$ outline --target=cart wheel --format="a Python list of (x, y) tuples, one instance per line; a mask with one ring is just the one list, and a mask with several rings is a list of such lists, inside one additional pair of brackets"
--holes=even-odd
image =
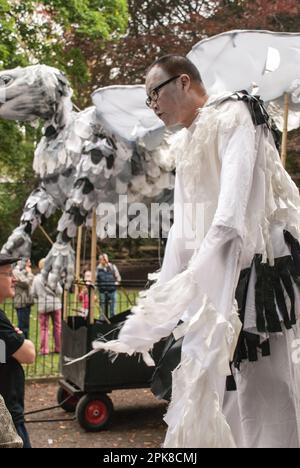
[(88, 431), (93, 432), (100, 431), (106, 428), (111, 418), (113, 411), (113, 404), (110, 398), (105, 394), (87, 394), (80, 399), (76, 408), (76, 417), (81, 427)]
[(77, 404), (79, 400), (80, 399), (76, 396), (71, 394), (63, 388), (59, 386), (57, 393), (57, 401), (63, 410), (69, 413), (75, 412)]

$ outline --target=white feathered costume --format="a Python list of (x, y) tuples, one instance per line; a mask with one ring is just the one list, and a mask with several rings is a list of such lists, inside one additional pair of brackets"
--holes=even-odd
[[(293, 364), (291, 357), (293, 339), (300, 336), (297, 323), (287, 320), (290, 324), (287, 331), (276, 303), (276, 314), (283, 332), (270, 333), (268, 310), (264, 311), (265, 331), (257, 330), (254, 255), (271, 268), (277, 258), (290, 258), (291, 254), (282, 231), (289, 231), (296, 243), (300, 238), (300, 200), (297, 188), (282, 166), (271, 133), (266, 125), (254, 126), (248, 108), (244, 102), (214, 96), (209, 99), (189, 129), (182, 130), (175, 146), (177, 165), (175, 192), (175, 221), (169, 235), (163, 266), (158, 282), (142, 294), (131, 316), (125, 323), (117, 340), (106, 343), (95, 342), (95, 347), (130, 354), (141, 352), (148, 363), (150, 359), (148, 353), (154, 343), (173, 332), (176, 338), (184, 335), (180, 365), (173, 372), (172, 398), (165, 420), (168, 426), (164, 447), (233, 447), (237, 445), (251, 447), (298, 447), (299, 438), (298, 434), (300, 386), (299, 365)], [(257, 362), (242, 361), (236, 373), (238, 409), (242, 433), (238, 440), (235, 434), (235, 427), (229, 425), (222, 411), (226, 377), (230, 372), (228, 362), (232, 360), (241, 328), (235, 297), (240, 272), (248, 267), (251, 271), (245, 307), (244, 330), (257, 334), (261, 342), (269, 338), (271, 356), (259, 357)], [(296, 307), (296, 316), (299, 311), (298, 288), (291, 278)], [(286, 302), (290, 307), (288, 295), (285, 291)], [(180, 318), (185, 322), (177, 327)]]

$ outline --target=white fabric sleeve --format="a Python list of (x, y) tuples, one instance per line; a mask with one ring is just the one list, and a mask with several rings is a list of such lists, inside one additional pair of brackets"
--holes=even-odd
[(241, 126), (220, 136), (218, 144), (220, 148), (221, 170), (220, 192), (217, 209), (211, 226), (201, 245), (199, 250), (194, 256), (188, 268), (191, 270), (201, 292), (207, 295), (221, 313), (226, 316), (226, 311), (230, 310), (234, 299), (235, 289), (240, 271), (238, 261), (242, 250), (245, 225), (245, 216), (251, 188), (255, 161), (256, 157), (254, 128)]
[(160, 272), (158, 282), (161, 284), (165, 283), (171, 279), (179, 273), (181, 269), (180, 252), (180, 248), (178, 244), (178, 239), (176, 239), (175, 229), (175, 225), (173, 224), (168, 234), (168, 238), (166, 246), (165, 251), (162, 268)]

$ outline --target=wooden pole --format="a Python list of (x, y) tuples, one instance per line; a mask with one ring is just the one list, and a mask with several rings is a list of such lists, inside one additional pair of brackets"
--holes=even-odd
[[(98, 255), (101, 253), (101, 248), (98, 244), (97, 242), (96, 250)], [(88, 232), (88, 236), (90, 240), (91, 238), (91, 233)]]
[(82, 225), (78, 227), (77, 235), (76, 256), (75, 277), (76, 282), (75, 287), (75, 305), (78, 302), (79, 288), (78, 282), (80, 281), (80, 277), (81, 257), (81, 253), (82, 235), (83, 227)]
[[(96, 260), (97, 252), (97, 244), (96, 223), (96, 211), (94, 208), (93, 212), (92, 225), (92, 230), (91, 251), (91, 280), (93, 285), (95, 285), (96, 281), (96, 264), (97, 258)], [(92, 291), (91, 296), (90, 303), (91, 301), (90, 308), (90, 323), (93, 323), (94, 317), (95, 291)]]
[(286, 166), (287, 152), (287, 144), (288, 124), (289, 103), (289, 97), (288, 93), (284, 93), (284, 115), (283, 130), (282, 137), (281, 156), (281, 160), (284, 168)]
[(66, 321), (67, 321), (68, 311), (68, 299), (69, 295), (68, 294), (68, 290), (64, 289), (63, 293), (64, 297), (63, 304), (63, 320)]
[(39, 228), (44, 235), (52, 246), (54, 243), (50, 237), (41, 225), (39, 225)]

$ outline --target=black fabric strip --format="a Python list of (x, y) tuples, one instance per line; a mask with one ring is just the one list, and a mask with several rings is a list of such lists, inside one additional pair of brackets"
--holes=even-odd
[[(287, 257), (282, 257), (275, 260), (275, 264), (277, 269), (280, 282), (280, 284), (283, 284), (286, 292), (288, 295), (291, 303), (290, 316), (290, 322), (292, 326), (296, 323), (295, 308), (295, 300), (294, 289), (293, 284), (291, 280), (292, 272), (294, 269), (293, 257), (289, 256), (285, 256)], [(285, 298), (284, 301), (285, 303)]]
[(274, 280), (275, 274), (274, 267), (270, 267), (269, 265), (264, 265), (263, 273), (264, 275), (264, 288), (262, 292), (264, 298), (264, 302), (265, 316), (267, 324), (267, 331), (271, 333), (282, 332), (281, 326), (277, 312), (276, 307), (275, 301), (274, 286)]
[(296, 322), (295, 307), (295, 298), (293, 286), (289, 272), (286, 271), (281, 274), (281, 279), (284, 285), (286, 291), (290, 299), (291, 305), (290, 315), (290, 319), (293, 326)]
[[(240, 319), (244, 324), (245, 305), (246, 306), (247, 293), (251, 271), (251, 268), (248, 268), (241, 271), (238, 283), (236, 290), (235, 295), (238, 305), (238, 310)], [(234, 366), (239, 368), (239, 363), (248, 358), (248, 352), (246, 346), (244, 334), (243, 330), (241, 330), (235, 352), (233, 360)], [(227, 385), (230, 386), (230, 384)]]
[(256, 272), (255, 296), (256, 318), (256, 324), (258, 332), (266, 332), (266, 326), (264, 314), (264, 293), (263, 295), (264, 287), (264, 282), (263, 267), (261, 262), (263, 257), (260, 255), (255, 255), (254, 260), (254, 264)]
[(300, 279), (300, 247), (299, 243), (288, 231), (284, 231), (284, 238), (290, 249), (292, 258), (292, 267), (291, 272), (295, 281), (300, 284), (299, 277)]
[(274, 286), (275, 292), (276, 301), (280, 312), (283, 318), (284, 324), (287, 329), (290, 329), (292, 326), (290, 318), (288, 312), (282, 287), (280, 280), (280, 277), (276, 277)]
[(244, 333), (246, 344), (248, 355), (248, 359), (251, 363), (258, 360), (257, 349), (260, 343), (260, 340), (259, 335), (252, 334), (247, 332), (244, 332)]
[(263, 357), (268, 356), (271, 354), (270, 349), (270, 345), (269, 340), (266, 340), (260, 344), (261, 352), (262, 350), (262, 355)]
[[(296, 322), (294, 286), (291, 277), (300, 287), (300, 246), (298, 242), (288, 231), (283, 231), (285, 241), (289, 247), (291, 255), (275, 259), (274, 266), (262, 263), (262, 255), (256, 254), (253, 260), (251, 268), (255, 268), (256, 275), (255, 294), (256, 320), (257, 330), (262, 333), (268, 333), (281, 332), (282, 329), (276, 306), (278, 307), (283, 320), (284, 326), (289, 330)], [(260, 336), (243, 331), (242, 329), (234, 356), (234, 364), (239, 370), (240, 364), (243, 360), (256, 361), (259, 354), (266, 356), (270, 355), (270, 348), (269, 339), (260, 344)], [(246, 302), (251, 271), (251, 269), (246, 269), (241, 272), (238, 285), (236, 292), (236, 298), (238, 302), (240, 319), (244, 324)], [(288, 295), (290, 302), (290, 310), (288, 310), (285, 295)]]
[(236, 383), (233, 375), (231, 375), (226, 377), (226, 390), (229, 391), (236, 391), (237, 389)]

